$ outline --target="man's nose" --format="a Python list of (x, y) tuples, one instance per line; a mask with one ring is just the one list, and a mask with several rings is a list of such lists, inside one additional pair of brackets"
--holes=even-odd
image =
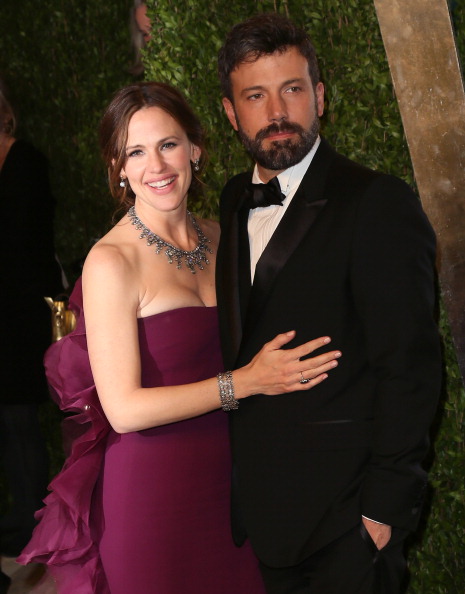
[(280, 94), (275, 96), (270, 96), (268, 103), (268, 117), (269, 121), (280, 122), (287, 118), (287, 108), (286, 103), (284, 99)]

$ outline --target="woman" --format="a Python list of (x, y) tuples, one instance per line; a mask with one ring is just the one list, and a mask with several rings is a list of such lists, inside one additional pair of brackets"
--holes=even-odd
[[(293, 332), (276, 337), (244, 368), (214, 376), (222, 369), (217, 327), (214, 274), (218, 232), (216, 222), (195, 219), (187, 210), (187, 195), (200, 189), (197, 175), (205, 156), (202, 130), (197, 119), (178, 91), (162, 83), (136, 83), (117, 92), (101, 123), (101, 143), (112, 191), (128, 213), (91, 250), (84, 265), (82, 285), (85, 320), (81, 311), (76, 331), (51, 348), (47, 363), (49, 378), (61, 397), (72, 401), (72, 408), (82, 410), (75, 423), (93, 423), (77, 441), (62, 473), (57, 477), (35, 536), (20, 560), (64, 564), (54, 568), (63, 592), (127, 594), (133, 592), (164, 594), (261, 594), (263, 590), (255, 559), (248, 545), (238, 550), (232, 543), (229, 530), (229, 487), (231, 467), (227, 431), (227, 411), (236, 408), (240, 400), (255, 393), (272, 394), (311, 387), (324, 380), (328, 370), (336, 365), (334, 352), (303, 361), (298, 359), (330, 341), (324, 337), (292, 350), (280, 349), (295, 336)], [(301, 373), (312, 381), (301, 384)]]
[[(55, 296), (62, 291), (60, 268), (55, 258), (53, 224), (55, 202), (51, 192), (48, 174), (48, 164), (44, 155), (28, 142), (16, 137), (16, 119), (4, 82), (0, 78), (0, 204), (9, 221), (0, 234), (0, 252), (2, 256), (2, 314), (0, 320), (0, 335), (4, 344), (0, 365), (2, 388), (0, 398), (0, 454), (8, 486), (4, 498), (11, 504), (0, 520), (0, 555), (15, 558), (29, 541), (35, 524), (34, 513), (41, 504), (48, 482), (48, 459), (45, 441), (40, 428), (38, 413), (40, 404), (49, 398), (42, 361), (46, 349), (51, 343), (50, 311), (44, 300), (45, 295)], [(4, 591), (9, 581), (0, 571), (0, 593)]]

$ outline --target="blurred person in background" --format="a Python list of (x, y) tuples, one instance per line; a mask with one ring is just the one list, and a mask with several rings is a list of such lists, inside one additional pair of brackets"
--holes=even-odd
[[(15, 137), (16, 119), (4, 80), (0, 76), (0, 203), (7, 220), (0, 235), (0, 252), (2, 256), (2, 314), (0, 318), (0, 332), (4, 346), (3, 355), (0, 360), (2, 384), (0, 400), (0, 453), (8, 488), (9, 507), (0, 521), (0, 552), (3, 557), (16, 557), (28, 541), (35, 525), (34, 512), (41, 506), (48, 481), (48, 459), (46, 445), (39, 426), (39, 404), (47, 399), (48, 393), (43, 364), (43, 355), (51, 340), (50, 310), (44, 300), (45, 295), (55, 295), (63, 290), (60, 269), (55, 256), (53, 224), (55, 202), (52, 196), (48, 175), (48, 165), (45, 156), (29, 143)], [(6, 585), (8, 581), (2, 573), (0, 578)]]
[(140, 0), (134, 0), (134, 5), (131, 9), (130, 14), (130, 27), (131, 39), (134, 52), (134, 61), (130, 69), (130, 73), (136, 76), (142, 75), (144, 70), (144, 66), (141, 59), (141, 51), (146, 45), (150, 39), (151, 33), (151, 22), (147, 15), (147, 7), (146, 3)]

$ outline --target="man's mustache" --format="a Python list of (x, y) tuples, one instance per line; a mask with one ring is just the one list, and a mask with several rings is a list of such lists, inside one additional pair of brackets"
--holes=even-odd
[(255, 141), (261, 141), (271, 135), (279, 133), (294, 133), (301, 134), (305, 131), (299, 124), (291, 122), (282, 122), (281, 124), (273, 123), (266, 127), (258, 131), (255, 137)]

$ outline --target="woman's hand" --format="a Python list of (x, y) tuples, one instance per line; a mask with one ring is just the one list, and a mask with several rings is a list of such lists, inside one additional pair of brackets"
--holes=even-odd
[(309, 389), (324, 381), (328, 376), (327, 372), (338, 365), (337, 359), (341, 356), (341, 351), (331, 351), (302, 361), (301, 358), (330, 343), (331, 339), (327, 337), (320, 337), (292, 349), (283, 349), (281, 348), (295, 337), (295, 331), (277, 335), (272, 341), (265, 344), (259, 352), (248, 365), (234, 372), (234, 382), (241, 392), (244, 388), (246, 394), (259, 394), (275, 395)]

